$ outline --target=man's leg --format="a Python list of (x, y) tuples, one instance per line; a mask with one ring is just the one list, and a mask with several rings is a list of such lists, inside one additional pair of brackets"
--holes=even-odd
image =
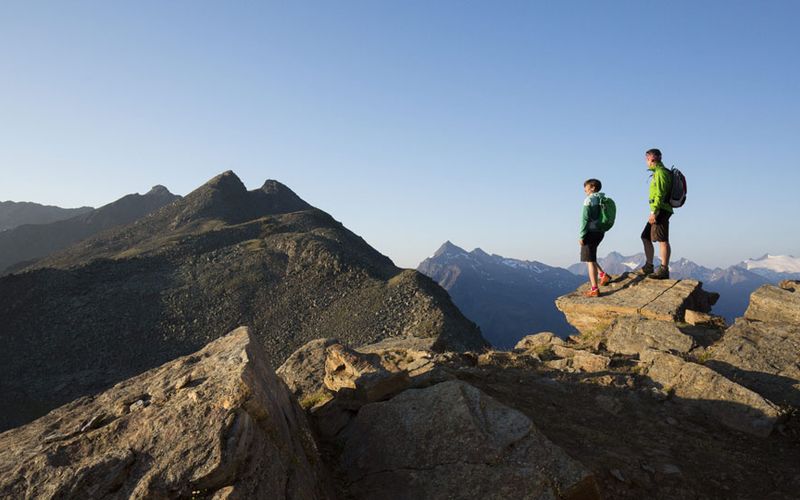
[[(671, 254), (671, 246), (669, 242), (660, 242), (660, 256), (662, 264), (661, 265), (668, 268)], [(652, 243), (651, 246), (652, 248)]]
[(649, 237), (642, 239), (646, 261), (646, 266), (653, 266), (654, 256), (654, 246), (652, 242)]
[(598, 287), (597, 283), (598, 267), (596, 262), (587, 262), (587, 266), (589, 275), (590, 282), (593, 289)]

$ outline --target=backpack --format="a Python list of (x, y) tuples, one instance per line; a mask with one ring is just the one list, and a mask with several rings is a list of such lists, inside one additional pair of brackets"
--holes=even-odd
[(602, 197), (600, 200), (600, 214), (598, 223), (598, 227), (601, 231), (606, 232), (610, 230), (614, 225), (616, 214), (616, 204), (610, 197)]
[(672, 187), (667, 201), (671, 207), (675, 208), (682, 207), (686, 200), (688, 188), (686, 179), (682, 172), (673, 166), (670, 171), (672, 180)]

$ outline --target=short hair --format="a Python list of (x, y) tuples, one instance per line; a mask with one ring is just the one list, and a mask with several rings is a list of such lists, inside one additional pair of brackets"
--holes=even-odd
[(662, 156), (662, 154), (660, 150), (656, 148), (653, 148), (646, 151), (647, 156), (648, 155), (653, 155), (657, 160), (661, 160)]
[(602, 188), (602, 182), (597, 179), (591, 178), (593, 179), (589, 179), (584, 182), (584, 187), (588, 185), (592, 188), (594, 192), (599, 192)]

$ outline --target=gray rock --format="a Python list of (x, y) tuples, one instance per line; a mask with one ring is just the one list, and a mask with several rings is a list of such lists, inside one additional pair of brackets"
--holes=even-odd
[(311, 398), (326, 398), (328, 391), (323, 382), (325, 372), (326, 350), (329, 346), (340, 343), (336, 339), (328, 338), (323, 338), (310, 341), (298, 349), (276, 370), (276, 374), (284, 381), (289, 388), (302, 403), (307, 401)]
[(350, 493), (356, 498), (406, 499), (411, 498), (442, 499), (463, 498), (508, 499), (600, 498), (592, 473), (544, 437), (525, 415), (501, 404), (464, 382), (450, 381), (424, 389), (410, 389), (388, 401), (364, 406), (344, 434), (343, 466), (347, 473)]
[(767, 322), (784, 322), (800, 326), (800, 286), (790, 286), (784, 282), (782, 288), (770, 285), (764, 285), (751, 294), (749, 306), (744, 315), (745, 319)]
[(629, 273), (603, 289), (602, 296), (595, 298), (584, 297), (585, 286), (556, 300), (556, 305), (565, 315), (568, 322), (583, 334), (598, 334), (603, 331), (617, 318), (623, 316), (639, 316), (662, 321), (683, 321), (686, 309), (690, 309), (701, 312), (708, 312), (719, 296), (717, 294), (704, 291), (700, 282), (693, 280), (657, 280), (643, 279)]
[(333, 344), (326, 349), (325, 373), (324, 380), (325, 386), (332, 391), (338, 393), (342, 392), (349, 397), (365, 402), (371, 402), (378, 401), (403, 390), (409, 386), (410, 382), (405, 371), (398, 371), (392, 372), (383, 367), (380, 356), (376, 354), (369, 354), (359, 353), (340, 344)]
[(717, 419), (729, 428), (759, 436), (768, 436), (780, 415), (779, 408), (758, 394), (728, 379), (710, 368), (694, 363), (688, 362), (677, 356), (651, 349), (641, 353), (640, 357), (648, 377), (665, 391), (687, 406), (698, 410)]
[(558, 345), (554, 345), (552, 348), (554, 354), (568, 361), (567, 366), (574, 370), (588, 372), (595, 372), (607, 370), (610, 364), (610, 358), (583, 350)]
[(517, 350), (529, 351), (547, 347), (551, 345), (564, 345), (565, 343), (561, 338), (550, 332), (543, 332), (526, 336), (517, 343), (514, 349)]
[[(242, 327), (215, 341), (193, 355), (183, 357), (122, 382), (102, 394), (72, 402), (23, 427), (0, 434), (0, 498), (189, 498), (200, 492), (210, 498), (286, 498), (301, 499), (330, 498), (319, 456), (304, 414), (284, 384), (275, 375), (257, 341)], [(192, 388), (175, 389), (175, 381), (191, 374)]]
[(639, 354), (648, 349), (653, 349), (666, 352), (688, 353), (694, 345), (692, 337), (681, 332), (673, 322), (652, 320), (637, 316), (620, 317), (614, 322), (607, 332), (606, 346), (609, 351), (622, 354)]
[(787, 403), (796, 407), (800, 406), (800, 325), (783, 322), (770, 322), (752, 321), (740, 318), (728, 329), (720, 340), (708, 350), (706, 365), (777, 403)]

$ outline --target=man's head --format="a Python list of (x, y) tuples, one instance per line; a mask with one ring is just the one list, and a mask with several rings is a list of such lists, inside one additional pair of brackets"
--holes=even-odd
[(645, 155), (648, 166), (651, 166), (661, 161), (662, 157), (661, 151), (657, 148), (653, 148), (646, 151)]
[(587, 195), (601, 191), (602, 185), (600, 181), (596, 179), (592, 178), (585, 181), (584, 184), (584, 190)]

